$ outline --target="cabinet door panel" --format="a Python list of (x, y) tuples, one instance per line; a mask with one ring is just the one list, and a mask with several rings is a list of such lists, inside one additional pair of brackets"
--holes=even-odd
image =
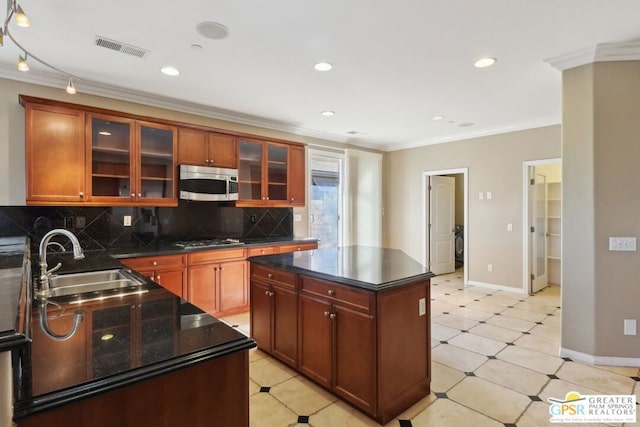
[(305, 149), (302, 147), (290, 147), (290, 156), (288, 182), (289, 199), (289, 203), (293, 205), (302, 206), (305, 204), (305, 188), (306, 183), (305, 168)]
[(207, 136), (207, 132), (188, 128), (178, 128), (178, 162), (181, 164), (185, 164), (203, 166), (208, 166)]
[(267, 168), (266, 172), (267, 182), (267, 200), (274, 201), (287, 201), (287, 185), (288, 163), (288, 146), (283, 145), (267, 144)]
[(274, 356), (278, 358), (291, 366), (296, 367), (298, 350), (297, 345), (297, 329), (298, 301), (297, 294), (289, 289), (273, 285), (272, 289), (273, 293), (273, 305), (274, 309), (273, 318), (273, 338), (272, 343)]
[(225, 168), (237, 168), (236, 140), (234, 136), (214, 133), (208, 133), (208, 157), (210, 166)]
[(360, 313), (334, 304), (333, 311), (336, 316), (334, 320), (335, 326), (335, 371), (334, 385), (336, 394), (340, 395), (356, 405), (370, 412), (375, 412), (376, 358), (376, 344), (374, 317)]
[(178, 296), (182, 298), (184, 294), (185, 280), (186, 272), (184, 268), (178, 268), (180, 269), (163, 270), (159, 270), (155, 272), (155, 281), (169, 291)]
[(194, 266), (188, 268), (187, 301), (210, 314), (215, 314), (216, 308), (215, 273), (213, 264)]
[(238, 145), (239, 155), (239, 199), (244, 200), (259, 201), (264, 199), (262, 188), (263, 175), (262, 164), (262, 143), (258, 141), (240, 140)]
[(175, 190), (176, 186), (175, 174), (176, 140), (176, 131), (174, 127), (151, 123), (138, 123), (137, 129), (139, 141), (139, 160), (137, 202), (159, 201), (170, 202), (176, 198)]
[(272, 299), (269, 287), (253, 280), (251, 283), (251, 291), (250, 300), (251, 310), (250, 323), (251, 337), (256, 341), (259, 348), (269, 353), (272, 351), (271, 335), (272, 313)]
[(219, 265), (218, 287), (219, 297), (219, 305), (218, 310), (221, 312), (229, 312), (233, 310), (237, 310), (246, 309), (248, 302), (247, 274), (248, 268), (246, 261), (236, 261), (223, 263)]
[(330, 313), (330, 304), (326, 301), (301, 295), (299, 299), (299, 369), (314, 380), (325, 387), (330, 388), (332, 375), (331, 348), (332, 322), (326, 313)]
[(59, 202), (63, 201), (74, 202), (80, 202), (84, 200), (85, 190), (85, 165), (84, 112), (55, 107), (28, 104), (25, 111), (26, 135), (27, 203), (36, 204), (40, 201)]

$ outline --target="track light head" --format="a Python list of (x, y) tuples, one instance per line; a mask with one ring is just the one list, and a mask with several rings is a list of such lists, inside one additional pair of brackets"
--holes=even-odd
[(68, 84), (66, 88), (66, 92), (69, 94), (73, 95), (77, 93), (76, 89), (73, 83), (73, 78), (70, 78)]
[(26, 61), (27, 60), (27, 56), (26, 52), (24, 57), (20, 56), (19, 55), (19, 60), (17, 64), (18, 71), (19, 70), (23, 72), (27, 72), (31, 69)]
[(15, 14), (16, 24), (17, 25), (21, 27), (26, 28), (30, 27), (30, 21), (28, 17), (24, 12), (21, 6), (17, 5), (15, 10)]

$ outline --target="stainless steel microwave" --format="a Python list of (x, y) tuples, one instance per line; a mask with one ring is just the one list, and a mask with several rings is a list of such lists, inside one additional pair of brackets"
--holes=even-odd
[(227, 201), (238, 200), (238, 173), (237, 169), (218, 168), (205, 166), (179, 165), (179, 195), (180, 199), (199, 201)]

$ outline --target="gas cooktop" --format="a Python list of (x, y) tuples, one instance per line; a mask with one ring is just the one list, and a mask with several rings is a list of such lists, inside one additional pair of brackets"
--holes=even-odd
[(199, 248), (208, 247), (227, 246), (234, 245), (243, 245), (244, 243), (237, 239), (228, 238), (226, 239), (209, 239), (186, 241), (178, 241), (173, 243), (173, 245), (187, 249)]

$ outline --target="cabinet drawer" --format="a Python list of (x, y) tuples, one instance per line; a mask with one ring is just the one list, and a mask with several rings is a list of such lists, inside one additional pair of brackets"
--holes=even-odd
[(190, 253), (187, 260), (189, 265), (200, 264), (222, 261), (241, 259), (245, 258), (245, 248), (236, 248), (234, 249), (216, 250)]
[(185, 255), (162, 255), (164, 256), (130, 258), (121, 260), (122, 263), (131, 268), (138, 271), (146, 271), (166, 268), (167, 267), (183, 267), (185, 263)]
[(251, 263), (251, 279), (258, 279), (264, 282), (271, 282), (280, 284), (290, 288), (295, 288), (296, 286), (297, 277), (296, 273), (275, 269), (260, 265)]
[(301, 251), (315, 249), (319, 248), (317, 242), (308, 242), (310, 243), (292, 244), (282, 245), (278, 246), (278, 252), (283, 253)]
[(247, 257), (255, 256), (268, 255), (276, 253), (276, 247), (272, 246), (264, 246), (266, 247), (247, 248)]
[(374, 305), (374, 294), (371, 292), (343, 285), (336, 284), (306, 276), (301, 276), (301, 292), (326, 298), (330, 300), (344, 304), (357, 309), (372, 312)]

